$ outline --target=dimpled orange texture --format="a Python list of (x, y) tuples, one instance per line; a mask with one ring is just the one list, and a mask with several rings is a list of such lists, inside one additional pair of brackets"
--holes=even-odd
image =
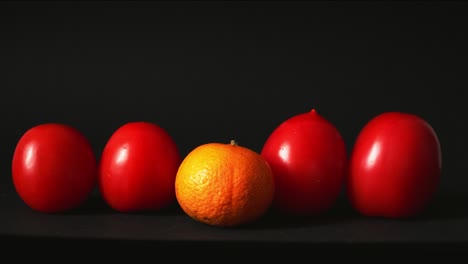
[(271, 169), (267, 162), (256, 151), (240, 146), (234, 140), (230, 144), (214, 143), (209, 143), (199, 146), (190, 152), (182, 162), (176, 175), (175, 188), (178, 203), (186, 214), (197, 221), (214, 226), (226, 227), (247, 224), (257, 220), (267, 212), (272, 202), (274, 194), (274, 181)]

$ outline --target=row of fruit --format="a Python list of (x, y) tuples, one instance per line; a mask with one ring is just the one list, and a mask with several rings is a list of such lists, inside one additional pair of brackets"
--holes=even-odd
[(369, 121), (360, 132), (348, 156), (344, 140), (335, 126), (314, 110), (290, 117), (273, 130), (259, 153), (236, 142), (209, 142), (195, 148), (185, 157), (181, 157), (176, 143), (168, 132), (156, 124), (148, 122), (130, 122), (117, 129), (108, 140), (98, 161), (87, 138), (75, 128), (64, 124), (50, 123), (34, 126), (23, 134), (16, 146), (12, 162), (12, 178), (16, 192), (29, 207), (42, 213), (56, 213), (68, 211), (82, 205), (96, 186), (104, 200), (114, 210), (125, 213), (161, 210), (177, 202), (187, 215), (200, 222), (215, 226), (235, 226), (250, 223), (260, 218), (270, 209), (285, 214), (300, 216), (319, 215), (332, 207), (344, 186), (348, 198), (354, 208), (363, 215), (399, 218), (414, 216), (421, 212), (433, 197), (438, 185), (442, 166), (440, 143), (434, 130), (425, 120), (413, 114), (397, 112), (382, 113)]

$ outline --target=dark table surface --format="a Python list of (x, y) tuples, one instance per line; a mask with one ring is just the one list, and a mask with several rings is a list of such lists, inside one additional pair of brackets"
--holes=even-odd
[(454, 194), (438, 194), (424, 213), (415, 218), (402, 220), (364, 217), (352, 210), (343, 196), (330, 211), (318, 217), (304, 218), (283, 217), (271, 211), (260, 220), (248, 226), (233, 228), (221, 228), (208, 226), (193, 220), (183, 213), (177, 205), (159, 212), (126, 214), (113, 211), (103, 202), (97, 192), (93, 193), (87, 202), (80, 207), (70, 212), (58, 214), (47, 214), (36, 212), (27, 207), (11, 187), (2, 187), (0, 191), (0, 206), (3, 212), (0, 218), (0, 236), (7, 244), (24, 246), (32, 243), (35, 247), (42, 246), (75, 244), (86, 245), (112, 245), (113, 249), (123, 246), (170, 248), (174, 247), (197, 248), (216, 247), (220, 249), (244, 249), (255, 248), (256, 253), (261, 249), (270, 252), (280, 249), (309, 251), (315, 249), (320, 254), (331, 248), (348, 249), (354, 253), (368, 251), (370, 247), (374, 253), (380, 250), (416, 250), (421, 253), (445, 250), (468, 253), (468, 210), (465, 196)]

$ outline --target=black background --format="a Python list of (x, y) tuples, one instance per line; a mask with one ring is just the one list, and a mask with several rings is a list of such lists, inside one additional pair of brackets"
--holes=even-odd
[(462, 2), (351, 2), (341, 1), (257, 2), (215, 1), (193, 2), (124, 1), (18, 2), (0, 3), (0, 114), (2, 118), (1, 157), (1, 182), (11, 183), (11, 160), (15, 145), (23, 133), (32, 126), (47, 122), (59, 122), (69, 124), (81, 130), (90, 140), (98, 158), (110, 134), (122, 124), (132, 121), (151, 121), (165, 128), (175, 139), (183, 156), (199, 144), (216, 141), (223, 143), (235, 138), (243, 145), (259, 151), (270, 132), (283, 121), (293, 115), (315, 108), (341, 131), (349, 152), (360, 129), (373, 117), (385, 111), (402, 111), (419, 115), (430, 123), (438, 134), (443, 152), (443, 174), (440, 191), (464, 192), (468, 182), (465, 171), (467, 136), (465, 103), (467, 98), (467, 5)]
[(468, 5), (462, 2), (392, 2), (302, 1), (192, 2), (174, 1), (24, 2), (0, 2), (0, 115), (2, 121), (0, 143), (0, 186), (11, 186), (11, 160), (16, 143), (26, 130), (37, 124), (48, 122), (66, 123), (79, 129), (88, 137), (98, 157), (110, 135), (120, 126), (129, 121), (151, 121), (163, 127), (173, 136), (183, 156), (196, 146), (209, 142), (227, 142), (235, 138), (240, 144), (259, 151), (274, 128), (289, 117), (314, 108), (340, 130), (350, 151), (361, 128), (374, 116), (387, 111), (401, 111), (419, 115), (432, 125), (439, 137), (443, 153), (443, 172), (439, 194), (465, 194), (468, 182), (465, 167), (468, 128), (466, 122), (468, 40)]

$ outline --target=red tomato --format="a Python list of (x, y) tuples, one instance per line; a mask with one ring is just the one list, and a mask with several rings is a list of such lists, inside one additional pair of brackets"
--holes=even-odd
[(419, 213), (428, 203), (435, 191), (439, 181), (442, 166), (440, 145), (436, 134), (431, 126), (427, 122), (416, 115), (396, 112), (389, 112), (378, 115), (367, 123), (357, 137), (350, 159), (349, 174), (347, 190), (349, 198), (355, 209), (364, 215), (371, 216), (391, 217), (396, 218), (413, 216)]
[(175, 201), (175, 178), (181, 159), (178, 149), (174, 141), (166, 131), (155, 124), (144, 122), (130, 122), (117, 129), (109, 139), (103, 151), (99, 167), (98, 184), (102, 196), (109, 206), (118, 211), (127, 212), (157, 210), (168, 206)]
[(15, 189), (24, 202), (31, 208), (41, 212), (52, 213), (62, 212), (79, 206), (88, 196), (96, 184), (97, 169), (95, 156), (91, 146), (85, 137), (79, 131), (67, 125), (50, 123), (38, 125), (28, 130), (20, 139), (15, 149), (12, 162), (12, 177)]
[(283, 212), (299, 215), (318, 214), (330, 208), (338, 197), (344, 184), (347, 158), (345, 143), (335, 126), (313, 110), (307, 113), (299, 114), (288, 119), (278, 126), (271, 134), (264, 145), (261, 154), (271, 167), (275, 178), (275, 195), (273, 207)]

